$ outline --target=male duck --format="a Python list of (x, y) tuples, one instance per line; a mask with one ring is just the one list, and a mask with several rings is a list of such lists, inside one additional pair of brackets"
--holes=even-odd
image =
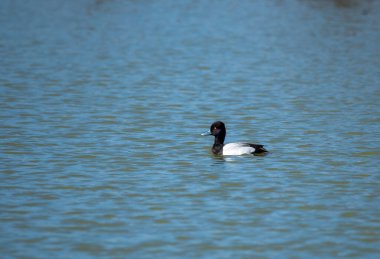
[(212, 152), (217, 155), (238, 155), (251, 154), (255, 155), (262, 154), (268, 152), (263, 146), (263, 145), (247, 143), (234, 143), (224, 144), (226, 133), (226, 129), (224, 123), (220, 121), (215, 121), (211, 126), (209, 132), (201, 134), (205, 136), (207, 135), (211, 135), (215, 137), (214, 143), (212, 147)]

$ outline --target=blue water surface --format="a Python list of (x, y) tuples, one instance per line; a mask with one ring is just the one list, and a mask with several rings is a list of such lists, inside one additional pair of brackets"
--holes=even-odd
[[(59, 1), (19, 1), (1, 0), (0, 6), (0, 252), (3, 258), (252, 258), (310, 258), (378, 258), (380, 254), (380, 177), (379, 173), (380, 149), (380, 58), (380, 2), (347, 0), (227, 1), (134, 1), (103, 0)], [(210, 153), (213, 138), (200, 136), (217, 119), (227, 124), (227, 142), (246, 141), (262, 144), (271, 152), (266, 156), (218, 157)]]

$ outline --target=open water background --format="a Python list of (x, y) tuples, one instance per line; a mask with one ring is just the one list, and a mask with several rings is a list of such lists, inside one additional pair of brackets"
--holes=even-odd
[[(94, 258), (174, 258), (340, 257), (379, 258), (380, 252), (380, 1), (328, 0), (214, 1), (95, 1), (1, 0), (0, 5), (0, 253), (2, 258)], [(264, 157), (215, 157), (209, 152), (213, 139), (199, 136), (216, 120), (223, 120), (227, 126), (227, 141), (249, 141), (264, 144), (271, 153)]]

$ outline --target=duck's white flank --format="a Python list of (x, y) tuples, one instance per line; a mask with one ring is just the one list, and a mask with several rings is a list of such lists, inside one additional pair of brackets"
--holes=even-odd
[(230, 143), (223, 146), (223, 155), (238, 155), (251, 154), (255, 152), (255, 148), (252, 147), (244, 143)]

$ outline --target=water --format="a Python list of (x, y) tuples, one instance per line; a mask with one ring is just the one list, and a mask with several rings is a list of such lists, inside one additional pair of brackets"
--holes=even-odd
[[(373, 1), (118, 1), (5, 1), (0, 2), (0, 114), (1, 118), (0, 193), (0, 251), (3, 258), (32, 257), (84, 258), (88, 257), (167, 258), (346, 257), (377, 258), (380, 254), (380, 177), (379, 173), (380, 145), (380, 72), (380, 45), (379, 2)], [(210, 152), (212, 138), (200, 136), (214, 120), (223, 120), (227, 126), (227, 141), (250, 141), (262, 144), (272, 152), (264, 157), (214, 157)]]

